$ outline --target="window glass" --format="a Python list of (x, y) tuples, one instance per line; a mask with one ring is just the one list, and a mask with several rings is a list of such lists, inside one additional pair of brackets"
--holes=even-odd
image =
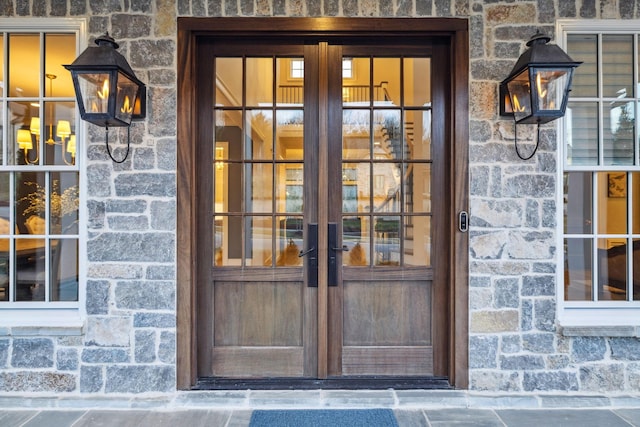
[(581, 65), (575, 69), (571, 89), (571, 96), (578, 97), (593, 97), (598, 95), (598, 82), (597, 78), (598, 72), (598, 59), (597, 55), (598, 49), (598, 39), (597, 35), (591, 34), (569, 34), (567, 38), (567, 51), (575, 61), (582, 61)]
[(0, 111), (3, 123), (10, 123), (1, 134), (7, 138), (6, 151), (0, 158), (0, 295), (1, 307), (10, 307), (12, 303), (28, 303), (35, 308), (56, 306), (61, 308), (76, 307), (79, 296), (79, 261), (80, 177), (76, 154), (81, 142), (77, 140), (75, 95), (70, 73), (62, 66), (73, 62), (77, 54), (76, 33), (51, 32), (24, 32), (1, 33), (1, 38), (7, 41), (8, 51), (1, 50), (3, 62), (7, 61), (8, 78), (7, 91), (0, 92), (5, 110)]
[(633, 35), (602, 35), (602, 36), (602, 51), (603, 97), (622, 98), (634, 96), (633, 79)]
[(611, 34), (594, 32), (590, 34), (567, 34), (567, 52), (572, 58), (584, 62), (576, 71), (564, 124), (563, 224), (564, 232), (564, 299), (568, 301), (599, 302), (632, 302), (638, 300), (640, 285), (640, 263), (636, 266), (636, 244), (640, 230), (640, 166), (637, 147), (638, 131), (635, 125), (638, 102), (636, 87), (639, 83), (633, 65), (638, 63), (638, 53), (634, 48), (635, 34)]

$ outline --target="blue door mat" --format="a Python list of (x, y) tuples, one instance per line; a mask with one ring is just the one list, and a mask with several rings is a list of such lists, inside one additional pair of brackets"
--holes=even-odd
[(391, 409), (372, 409), (370, 410), (257, 410), (253, 411), (249, 427), (323, 427), (327, 426), (336, 427), (342, 426), (355, 427), (399, 427)]

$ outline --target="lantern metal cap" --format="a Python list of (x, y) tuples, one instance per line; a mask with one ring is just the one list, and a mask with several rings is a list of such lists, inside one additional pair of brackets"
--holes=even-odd
[(142, 87), (143, 83), (136, 77), (134, 72), (122, 54), (117, 51), (119, 46), (111, 36), (107, 32), (95, 40), (96, 46), (91, 46), (86, 49), (69, 65), (63, 65), (67, 70), (71, 71), (75, 69), (89, 71), (93, 70), (118, 69)]
[(503, 80), (500, 84), (505, 84), (515, 76), (519, 75), (526, 67), (543, 67), (547, 68), (562, 67), (578, 67), (583, 62), (575, 61), (565, 52), (558, 46), (554, 44), (549, 44), (551, 38), (538, 30), (526, 44), (528, 48), (518, 59), (508, 77)]

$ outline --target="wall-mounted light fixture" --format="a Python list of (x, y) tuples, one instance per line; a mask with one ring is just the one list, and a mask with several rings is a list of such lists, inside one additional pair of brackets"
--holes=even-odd
[[(71, 64), (64, 67), (71, 72), (80, 113), (82, 119), (106, 129), (106, 148), (111, 159), (118, 164), (125, 161), (128, 155), (130, 146), (130, 127), (132, 120), (143, 120), (146, 115), (146, 87), (136, 76), (124, 57), (116, 50), (120, 46), (107, 33), (95, 40), (96, 45), (88, 48)], [(109, 146), (108, 135), (108, 127), (127, 127), (127, 149), (123, 158), (119, 160), (114, 159)]]
[(23, 150), (25, 163), (29, 165), (36, 164), (39, 159), (37, 148), (36, 151), (36, 156), (35, 160), (29, 160), (29, 151), (33, 149), (33, 143), (31, 134), (30, 130), (26, 129), (18, 129), (17, 131), (16, 138), (19, 149)]
[[(515, 147), (516, 153), (521, 159), (526, 160), (532, 158), (538, 148), (540, 136), (540, 125), (564, 116), (574, 70), (582, 63), (574, 61), (557, 45), (549, 44), (550, 38), (538, 31), (527, 43), (528, 49), (520, 56), (508, 77), (500, 85), (500, 114), (504, 116), (512, 116), (514, 120), (515, 134)], [(537, 124), (537, 138), (535, 147), (529, 156), (522, 156), (518, 148), (517, 139), (517, 124)]]

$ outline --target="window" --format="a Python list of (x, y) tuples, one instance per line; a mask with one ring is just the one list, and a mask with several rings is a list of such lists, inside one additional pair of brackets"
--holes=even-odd
[(304, 61), (301, 59), (292, 59), (290, 63), (291, 65), (291, 73), (290, 71), (291, 78), (298, 79), (302, 79), (304, 76)]
[(45, 21), (29, 20), (30, 26), (16, 26), (15, 20), (0, 21), (0, 79), (1, 125), (0, 160), (0, 313), (24, 309), (73, 309), (77, 312), (79, 297), (79, 264), (80, 242), (79, 233), (81, 185), (80, 158), (78, 152), (82, 144), (71, 74), (62, 65), (72, 63), (79, 51), (80, 31), (84, 32), (84, 21), (74, 21), (49, 19)]
[(628, 324), (640, 320), (640, 151), (638, 147), (638, 129), (635, 122), (640, 100), (639, 89), (640, 37), (638, 22), (603, 21), (583, 23), (566, 21), (558, 24), (566, 52), (575, 60), (584, 62), (576, 69), (566, 115), (563, 122), (562, 166), (559, 177), (562, 207), (562, 233), (561, 252), (563, 277), (559, 277), (560, 321), (566, 324)]
[[(295, 79), (302, 79), (304, 76), (304, 61), (301, 59), (292, 59), (290, 63), (290, 78)], [(343, 78), (348, 79), (354, 78), (353, 69), (353, 60), (350, 58), (345, 58), (342, 62)]]

